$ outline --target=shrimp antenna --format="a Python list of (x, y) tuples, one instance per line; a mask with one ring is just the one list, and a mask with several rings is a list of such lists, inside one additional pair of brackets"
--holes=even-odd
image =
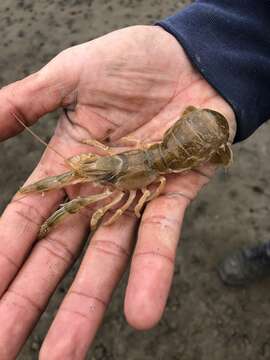
[(56, 150), (48, 144), (40, 137), (31, 130), (16, 114), (12, 112), (13, 113), (11, 113), (18, 122), (30, 133), (33, 137), (47, 148), (48, 148), (59, 156), (66, 161), (66, 158)]

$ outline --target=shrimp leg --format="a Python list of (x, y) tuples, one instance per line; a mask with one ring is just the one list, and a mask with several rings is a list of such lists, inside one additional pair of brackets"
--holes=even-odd
[(109, 210), (115, 205), (119, 202), (120, 202), (124, 195), (124, 192), (120, 192), (110, 203), (99, 209), (94, 213), (91, 219), (91, 223), (90, 223), (92, 231), (93, 230), (95, 230), (99, 221), (100, 221), (107, 211)]
[(125, 143), (129, 146), (134, 147), (136, 149), (147, 149), (154, 144), (156, 144), (156, 142), (154, 142), (146, 143), (141, 140), (128, 136), (124, 136), (126, 137), (122, 137), (119, 141), (119, 143)]
[(83, 208), (93, 203), (104, 199), (110, 196), (113, 193), (107, 189), (107, 190), (100, 194), (83, 197), (79, 197), (72, 200), (66, 203), (65, 203), (46, 220), (41, 227), (38, 235), (38, 239), (44, 238), (54, 226), (63, 220), (71, 214), (74, 214), (78, 212)]
[(135, 214), (139, 219), (141, 215), (141, 211), (143, 207), (148, 200), (151, 195), (151, 193), (149, 189), (143, 188), (142, 190), (143, 194), (139, 200), (138, 204), (136, 205), (134, 210)]
[(76, 171), (76, 170), (80, 169), (81, 164), (84, 163), (90, 163), (96, 161), (100, 156), (90, 153), (82, 153), (78, 155), (75, 155), (67, 159), (66, 162), (70, 167)]
[(114, 151), (111, 147), (104, 144), (94, 139), (84, 139), (80, 141), (82, 144), (86, 144), (101, 150), (107, 155), (112, 155)]
[(166, 183), (166, 178), (163, 176), (161, 176), (158, 180), (160, 183), (157, 188), (150, 196), (147, 200), (148, 201), (152, 200), (159, 196), (163, 191), (165, 187)]
[(132, 190), (129, 192), (129, 196), (126, 202), (121, 208), (117, 209), (117, 210), (108, 221), (106, 221), (104, 225), (106, 226), (110, 225), (118, 220), (119, 217), (129, 208), (136, 196), (136, 190)]
[(158, 179), (160, 183), (156, 190), (155, 191), (151, 193), (151, 191), (147, 189), (146, 188), (142, 189), (143, 194), (139, 201), (134, 210), (135, 213), (138, 218), (141, 216), (141, 211), (146, 202), (152, 200), (160, 195), (164, 189), (166, 182), (166, 178), (162, 176)]
[(46, 178), (40, 180), (34, 183), (32, 183), (23, 187), (19, 189), (19, 194), (24, 194), (34, 192), (39, 192), (43, 193), (52, 190), (62, 188), (65, 186), (79, 183), (80, 182), (86, 182), (87, 179), (85, 179), (79, 176), (73, 171), (69, 171), (69, 172), (54, 176), (50, 176)]

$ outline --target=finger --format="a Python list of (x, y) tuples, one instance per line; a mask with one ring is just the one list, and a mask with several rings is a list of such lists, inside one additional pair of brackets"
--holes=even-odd
[[(0, 290), (0, 296), (1, 296), (24, 262), (35, 241), (41, 225), (56, 208), (66, 195), (63, 190), (58, 190), (47, 193), (43, 195), (39, 193), (28, 194), (23, 196), (19, 195), (14, 198), (4, 211), (0, 221), (0, 232), (1, 236), (0, 249), (0, 271), (1, 275)], [(55, 155), (47, 148), (39, 164), (26, 183), (30, 183), (47, 176), (66, 171), (66, 167), (55, 159)], [(56, 138), (52, 138), (51, 144), (56, 146)]]
[[(91, 343), (102, 320), (114, 289), (117, 285), (124, 271), (128, 261), (136, 222), (134, 218), (123, 215), (116, 224), (106, 227), (100, 227), (92, 239), (85, 255), (78, 273), (67, 295), (60, 308), (45, 340), (41, 350), (40, 359), (62, 359), (71, 360), (83, 359)], [(65, 336), (58, 336), (64, 332)]]
[(192, 172), (169, 179), (164, 194), (148, 204), (142, 218), (137, 242), (132, 261), (128, 285), (125, 300), (125, 312), (128, 322), (134, 327), (138, 329), (147, 329), (153, 327), (160, 319), (165, 307), (172, 279), (177, 246), (179, 240), (182, 223), (185, 211), (190, 201), (194, 198), (201, 187), (209, 181), (208, 177)]
[[(29, 196), (16, 198), (6, 210), (1, 220), (0, 229), (4, 235), (1, 239), (0, 252), (1, 292), (4, 294), (0, 302), (0, 318), (5, 324), (0, 330), (0, 343), (6, 345), (0, 348), (0, 358), (4, 360), (14, 358), (39, 317), (58, 283), (78, 252), (85, 229), (89, 229), (89, 218), (69, 218), (69, 227), (65, 230), (65, 224), (56, 229), (52, 238), (47, 238), (38, 242), (31, 251), (41, 224), (56, 207), (66, 194), (61, 190), (47, 193), (43, 196), (39, 194), (29, 194)], [(61, 173), (67, 170), (65, 165), (55, 157), (55, 153), (48, 148), (44, 154), (36, 170), (26, 183), (30, 183), (45, 176)], [(68, 158), (73, 151), (81, 150), (79, 146), (67, 149), (62, 137), (54, 136), (50, 143), (51, 148), (57, 149), (61, 153), (65, 153)], [(19, 270), (28, 255), (28, 259), (19, 272)], [(72, 142), (69, 138), (64, 137), (68, 144)], [(75, 189), (70, 189), (72, 193), (76, 195)], [(83, 195), (82, 191), (89, 190), (84, 188), (79, 192)], [(11, 283), (16, 274), (16, 279)], [(10, 283), (8, 290), (4, 292)]]
[(44, 239), (38, 242), (34, 247), (29, 257), (3, 296), (0, 301), (0, 317), (1, 321), (0, 334), (0, 360), (7, 360), (15, 359), (18, 353), (47, 305), (48, 301), (65, 273), (74, 261), (81, 247), (82, 241), (84, 239), (89, 228), (89, 217), (84, 213), (71, 216), (69, 220), (68, 227), (64, 224)]
[(23, 130), (22, 126), (16, 119), (17, 116), (27, 125), (31, 125), (39, 119), (43, 115), (56, 109), (60, 106), (67, 105), (73, 101), (75, 97), (74, 89), (76, 89), (78, 81), (75, 71), (71, 74), (69, 70), (66, 72), (61, 60), (62, 55), (59, 55), (45, 67), (39, 71), (23, 79), (9, 85), (0, 90), (0, 100), (1, 104), (0, 111), (0, 141), (14, 135)]

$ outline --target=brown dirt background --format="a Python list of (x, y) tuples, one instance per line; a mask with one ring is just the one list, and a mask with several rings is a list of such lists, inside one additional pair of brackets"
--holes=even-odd
[[(270, 124), (265, 124), (247, 141), (235, 147), (235, 162), (228, 172), (220, 170), (212, 183), (202, 191), (198, 198), (190, 207), (187, 214), (176, 264), (174, 282), (162, 321), (155, 329), (147, 332), (138, 332), (129, 327), (122, 312), (126, 277), (122, 282), (107, 313), (105, 321), (87, 358), (95, 360), (207, 360), (270, 359), (270, 280), (265, 281), (245, 289), (233, 289), (225, 287), (216, 276), (215, 265), (232, 248), (269, 239), (270, 156)], [(115, 29), (134, 24), (149, 24), (174, 12), (190, 1), (160, 0), (27, 0), (1, 0), (0, 7), (0, 86), (16, 80), (38, 69), (59, 52), (69, 46), (89, 40)], [(29, 134), (23, 134), (0, 145), (0, 182), (1, 196), (0, 211), (2, 211), (12, 195), (30, 173), (37, 162), (43, 149)], [(76, 270), (75, 266), (59, 287), (18, 359), (23, 360), (37, 359), (39, 347)], [(53, 129), (57, 115), (52, 114), (34, 128), (47, 141)]]

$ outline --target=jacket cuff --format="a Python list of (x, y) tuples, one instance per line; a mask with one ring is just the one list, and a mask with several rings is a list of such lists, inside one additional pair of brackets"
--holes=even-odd
[(270, 118), (270, 31), (270, 5), (268, 0), (263, 1), (245, 0), (233, 2), (229, 1), (216, 1), (202, 0), (196, 2), (164, 20), (157, 22), (157, 24), (173, 35), (181, 44), (193, 64), (203, 76), (231, 106), (235, 112), (237, 123), (237, 133), (234, 141), (238, 142), (247, 138), (264, 122)]

